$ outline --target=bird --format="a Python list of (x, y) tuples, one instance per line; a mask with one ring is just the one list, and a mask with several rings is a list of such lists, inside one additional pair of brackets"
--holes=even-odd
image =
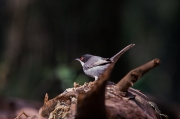
[(122, 55), (123, 54), (128, 50), (134, 46), (136, 44), (130, 44), (121, 50), (116, 54), (110, 58), (104, 58), (102, 57), (89, 54), (85, 54), (80, 57), (75, 59), (76, 60), (80, 62), (82, 66), (84, 73), (89, 76), (93, 78), (95, 78), (95, 80), (99, 80), (98, 79), (103, 72), (107, 69), (110, 64), (113, 63), (115, 64)]

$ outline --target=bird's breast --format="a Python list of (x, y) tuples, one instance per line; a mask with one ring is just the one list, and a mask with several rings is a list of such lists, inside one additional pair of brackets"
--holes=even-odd
[(83, 67), (83, 69), (86, 75), (87, 75), (94, 78), (95, 76), (99, 77), (105, 70), (105, 68), (106, 70), (109, 65), (110, 64), (108, 64), (104, 65), (102, 65), (93, 67), (88, 69), (84, 69)]

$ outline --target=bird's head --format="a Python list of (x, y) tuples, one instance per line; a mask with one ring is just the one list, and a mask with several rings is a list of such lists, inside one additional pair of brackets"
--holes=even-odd
[(74, 59), (80, 62), (83, 67), (85, 62), (86, 63), (92, 56), (93, 55), (88, 54), (84, 54), (86, 55), (83, 55), (79, 58)]

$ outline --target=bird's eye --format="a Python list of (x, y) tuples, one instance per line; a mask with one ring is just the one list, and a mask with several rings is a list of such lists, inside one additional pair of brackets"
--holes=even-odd
[(80, 57), (81, 62), (84, 58), (82, 57)]

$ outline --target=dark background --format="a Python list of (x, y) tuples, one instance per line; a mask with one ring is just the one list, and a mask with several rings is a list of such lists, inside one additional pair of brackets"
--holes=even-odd
[(74, 82), (82, 84), (94, 79), (87, 77), (83, 72), (79, 63), (73, 59), (87, 53), (97, 55), (104, 57), (110, 57), (126, 46), (131, 43), (137, 44), (122, 56), (117, 63), (111, 77), (111, 81), (116, 83), (127, 73), (132, 69), (137, 67), (155, 58), (161, 59), (161, 65), (149, 72), (135, 84), (135, 88), (139, 89), (143, 92), (157, 98), (158, 101), (165, 102), (161, 105), (168, 105), (169, 109), (179, 108), (180, 102), (180, 82), (179, 75), (180, 59), (179, 55), (180, 47), (179, 43), (180, 37), (180, 0), (135, 0), (110, 1), (106, 0), (78, 0), (76, 1), (70, 0), (0, 0), (0, 96), (5, 97), (16, 97), (24, 99), (43, 101), (43, 97), (47, 91), (51, 99), (62, 92), (67, 88), (72, 87)]

